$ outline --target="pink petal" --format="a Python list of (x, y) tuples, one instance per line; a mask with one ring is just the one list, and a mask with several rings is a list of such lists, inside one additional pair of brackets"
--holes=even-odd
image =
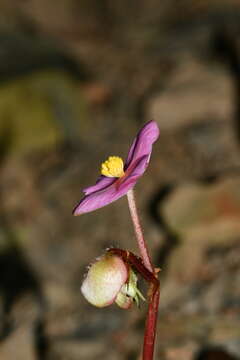
[(111, 185), (107, 187), (102, 190), (96, 191), (85, 196), (79, 203), (75, 208), (73, 212), (74, 215), (81, 215), (79, 214), (90, 212), (102, 207), (116, 200), (122, 196), (126, 193), (125, 188), (124, 191), (119, 191), (116, 186), (116, 184), (115, 184), (117, 180), (115, 178), (115, 182)]
[(156, 141), (159, 135), (159, 130), (158, 126), (156, 122), (152, 120), (145, 124), (145, 125), (139, 132), (134, 140), (132, 145), (128, 154), (127, 160), (125, 166), (126, 170), (129, 166), (131, 164), (143, 156), (148, 155), (148, 162), (150, 157), (153, 143)]
[(102, 190), (103, 189), (107, 187), (112, 184), (112, 183), (116, 181), (116, 178), (112, 178), (104, 176), (100, 176), (95, 185), (87, 187), (88, 188), (83, 189), (83, 193), (84, 191), (85, 195), (88, 195), (96, 191)]
[(147, 167), (148, 163), (149, 156), (147, 155), (139, 159), (128, 173), (128, 174), (124, 179), (124, 181), (118, 180), (120, 184), (119, 185), (118, 187), (120, 191), (123, 191), (125, 188), (125, 194), (129, 190), (135, 185), (138, 180), (138, 178), (142, 176), (142, 175), (145, 171)]

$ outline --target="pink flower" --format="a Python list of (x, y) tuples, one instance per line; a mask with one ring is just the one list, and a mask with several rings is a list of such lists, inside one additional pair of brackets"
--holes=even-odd
[(112, 156), (108, 158), (108, 160), (103, 163), (101, 171), (102, 175), (98, 180), (96, 184), (84, 189), (85, 196), (83, 198), (73, 210), (73, 215), (78, 215), (92, 211), (107, 205), (125, 195), (128, 191), (134, 187), (139, 177), (141, 177), (147, 168), (150, 158), (153, 144), (157, 139), (159, 135), (159, 129), (157, 123), (154, 121), (149, 121), (139, 132), (134, 140), (132, 145), (130, 148), (125, 165), (120, 157)]

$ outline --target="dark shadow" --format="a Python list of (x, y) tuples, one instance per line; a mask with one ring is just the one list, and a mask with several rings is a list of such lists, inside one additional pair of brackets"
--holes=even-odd
[(48, 352), (49, 348), (49, 342), (47, 337), (45, 333), (45, 322), (43, 318), (41, 318), (37, 320), (37, 321), (34, 328), (34, 345), (36, 353), (36, 359), (38, 360), (42, 360), (47, 359)]
[(206, 347), (199, 352), (194, 359), (195, 360), (238, 360), (240, 359), (227, 352), (222, 348), (220, 347)]
[(4, 122), (3, 129), (1, 130), (0, 143), (0, 167), (3, 162), (4, 162), (5, 158), (8, 154), (9, 148), (11, 148), (12, 144), (13, 134), (13, 130), (12, 125), (8, 118), (5, 119), (1, 119), (1, 122), (5, 121)]
[(0, 333), (0, 341), (3, 341), (15, 329), (12, 317), (11, 316), (11, 312), (14, 306), (21, 298), (27, 294), (32, 294), (33, 298), (39, 309), (39, 315), (37, 316), (35, 325), (33, 329), (36, 355), (37, 359), (44, 360), (48, 348), (48, 344), (44, 332), (44, 313), (46, 305), (42, 292), (40, 283), (33, 269), (28, 262), (21, 249), (17, 244), (17, 240), (9, 227), (3, 221), (3, 217), (1, 217), (0, 223), (2, 231), (6, 237), (7, 244), (7, 248), (1, 250), (0, 257), (0, 290), (2, 301), (2, 313)]
[(238, 44), (237, 46), (239, 34), (235, 32), (228, 27), (224, 26), (218, 30), (217, 30), (213, 37), (213, 48), (218, 58), (226, 64), (232, 77), (233, 82), (235, 90), (234, 102), (235, 106), (235, 118), (234, 116), (236, 134), (238, 142), (240, 142), (240, 54), (238, 50)]
[(1, 227), (6, 237), (7, 244), (7, 248), (1, 250), (0, 257), (0, 290), (2, 298), (2, 305), (3, 317), (1, 324), (0, 340), (2, 340), (8, 335), (12, 328), (10, 314), (15, 303), (25, 294), (29, 292), (34, 294), (40, 307), (43, 305), (43, 298), (38, 280), (34, 273), (34, 272), (24, 257), (21, 250), (17, 245), (10, 230), (1, 222)]
[(166, 267), (167, 260), (170, 254), (173, 249), (178, 243), (178, 239), (177, 235), (173, 233), (166, 223), (162, 215), (160, 210), (161, 204), (173, 190), (174, 186), (168, 184), (161, 187), (157, 192), (153, 194), (152, 198), (150, 199), (148, 207), (150, 215), (152, 219), (161, 229), (165, 235), (165, 240), (164, 244), (160, 250), (156, 259), (156, 263), (161, 267)]
[(139, 354), (139, 352), (135, 351), (131, 351), (127, 356), (127, 360), (134, 360), (138, 358)]
[[(3, 241), (3, 244), (0, 249), (0, 285), (1, 303), (0, 334), (0, 341), (3, 341), (14, 330), (15, 326), (11, 317), (11, 312), (14, 306), (24, 295), (29, 294), (33, 295), (34, 300), (39, 309), (39, 314), (36, 320), (35, 338), (36, 354), (38, 359), (44, 360), (44, 352), (46, 349), (46, 342), (43, 341), (43, 316), (46, 305), (39, 280), (34, 270), (26, 258), (19, 244), (19, 240), (9, 221), (5, 210), (2, 206), (2, 190), (0, 187), (0, 227), (1, 231), (0, 235)], [(5, 128), (0, 140), (0, 171), (4, 165), (5, 159), (8, 154), (12, 139), (11, 124), (8, 123), (9, 127)]]
[(216, 183), (219, 177), (220, 177), (220, 173), (219, 175), (217, 174), (212, 174), (201, 178), (200, 181), (201, 183), (209, 185)]
[(46, 70), (57, 70), (57, 69), (65, 71), (71, 74), (76, 80), (85, 81), (90, 78), (90, 74), (85, 65), (80, 63), (80, 61), (76, 61), (59, 46), (57, 42), (40, 36), (35, 34), (24, 32), (10, 32), (0, 31), (0, 47), (2, 50), (0, 56), (0, 82), (8, 81), (20, 76), (26, 75), (37, 71)]

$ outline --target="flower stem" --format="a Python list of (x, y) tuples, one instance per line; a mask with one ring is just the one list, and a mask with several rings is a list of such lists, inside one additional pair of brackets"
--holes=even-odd
[(149, 303), (147, 317), (145, 325), (144, 343), (143, 348), (143, 360), (152, 360), (153, 358), (154, 347), (156, 334), (157, 319), (159, 303), (160, 295), (160, 289), (158, 288), (156, 292), (153, 294), (151, 299)]
[[(153, 358), (154, 347), (156, 334), (157, 319), (159, 303), (160, 293), (159, 282), (157, 288), (153, 289), (153, 282), (150, 289), (150, 301), (149, 301), (147, 317), (145, 325), (145, 329), (143, 351), (143, 355), (142, 360), (152, 360)], [(156, 273), (149, 254), (146, 243), (144, 239), (143, 232), (140, 223), (138, 214), (133, 190), (129, 190), (127, 194), (129, 208), (136, 236), (139, 249), (143, 263), (148, 270), (156, 277)]]
[(153, 273), (154, 273), (154, 268), (151, 261), (147, 247), (146, 243), (143, 236), (143, 232), (140, 223), (136, 205), (134, 193), (132, 189), (127, 192), (128, 203), (132, 220), (139, 249), (143, 262), (146, 268)]

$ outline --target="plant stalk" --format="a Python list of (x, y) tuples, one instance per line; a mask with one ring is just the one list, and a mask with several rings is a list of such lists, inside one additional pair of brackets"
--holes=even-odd
[(143, 232), (141, 227), (139, 218), (136, 205), (133, 189), (132, 189), (127, 192), (128, 203), (131, 216), (136, 237), (141, 257), (146, 268), (153, 273), (154, 273), (154, 268), (152, 264), (151, 260), (147, 247), (146, 243), (144, 239)]
[[(142, 360), (152, 360), (153, 358), (154, 348), (156, 333), (157, 319), (159, 303), (160, 295), (160, 290), (159, 286), (154, 290), (151, 284), (150, 293), (150, 298), (148, 307), (148, 311), (145, 326), (144, 340), (143, 349), (143, 355)], [(143, 232), (141, 227), (136, 205), (134, 194), (132, 189), (127, 192), (128, 203), (132, 220), (139, 249), (143, 263), (148, 270), (156, 277), (156, 273), (150, 257), (146, 243), (144, 239)]]
[(153, 358), (154, 347), (156, 334), (157, 319), (159, 303), (160, 295), (160, 289), (158, 288), (156, 292), (153, 294), (148, 306), (148, 310), (147, 317), (145, 325), (144, 344), (143, 345), (143, 360), (152, 360)]

